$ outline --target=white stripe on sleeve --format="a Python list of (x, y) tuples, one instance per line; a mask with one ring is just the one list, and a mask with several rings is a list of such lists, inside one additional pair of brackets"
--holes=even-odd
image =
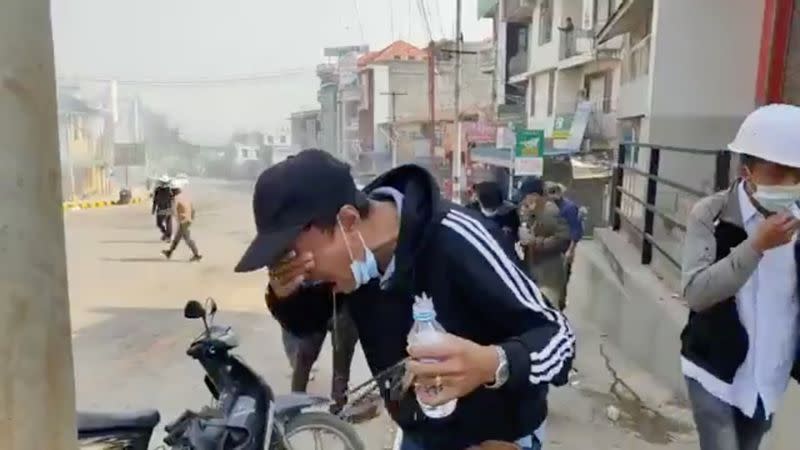
[(532, 363), (530, 381), (535, 384), (549, 381), (562, 370), (566, 360), (574, 355), (575, 338), (571, 328), (562, 314), (548, 305), (535, 283), (512, 261), (481, 222), (460, 211), (451, 210), (441, 223), (456, 232), (468, 242), (482, 255), (509, 290), (520, 303), (558, 325), (558, 330), (544, 348), (529, 355)]

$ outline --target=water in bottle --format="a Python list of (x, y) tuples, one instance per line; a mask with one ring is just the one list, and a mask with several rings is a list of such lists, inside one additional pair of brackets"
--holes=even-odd
[[(433, 304), (432, 299), (426, 295), (416, 296), (413, 308), (413, 313), (414, 323), (408, 337), (408, 343), (411, 345), (423, 345), (436, 343), (446, 332), (442, 326), (436, 321), (436, 313)], [(449, 416), (455, 410), (457, 402), (455, 399), (445, 404), (437, 406), (431, 406), (424, 403), (418, 391), (417, 394), (417, 399), (424, 414), (429, 417), (434, 418), (441, 418)], [(429, 387), (426, 393), (432, 395), (438, 394), (437, 389), (442, 389), (435, 387)], [(436, 362), (429, 360), (422, 360), (419, 362)], [(425, 388), (421, 387), (417, 387), (418, 390)]]

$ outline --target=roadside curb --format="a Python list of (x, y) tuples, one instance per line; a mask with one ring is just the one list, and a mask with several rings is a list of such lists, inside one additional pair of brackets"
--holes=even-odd
[[(67, 211), (79, 209), (91, 209), (102, 208), (112, 206), (118, 206), (117, 201), (109, 200), (98, 200), (96, 201), (77, 201), (63, 202), (62, 206), (64, 211)], [(133, 197), (128, 204), (139, 204), (145, 201), (145, 197)]]

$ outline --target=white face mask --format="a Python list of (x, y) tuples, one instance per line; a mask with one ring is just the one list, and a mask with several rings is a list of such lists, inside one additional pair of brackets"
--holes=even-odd
[(755, 185), (756, 189), (752, 195), (754, 200), (758, 202), (762, 207), (772, 212), (778, 212), (790, 209), (800, 202), (800, 184), (794, 185), (778, 185), (774, 186), (760, 185)]
[(493, 217), (497, 214), (497, 210), (493, 210), (487, 209), (482, 206), (480, 208), (483, 215), (487, 217)]

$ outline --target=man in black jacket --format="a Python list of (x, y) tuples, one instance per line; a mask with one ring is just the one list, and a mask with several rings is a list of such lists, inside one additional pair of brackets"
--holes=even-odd
[(158, 181), (153, 193), (153, 200), (151, 214), (155, 214), (157, 227), (161, 232), (161, 239), (165, 242), (170, 242), (172, 235), (172, 222), (171, 215), (173, 199), (173, 193), (170, 184), (171, 180), (168, 176), (164, 175)]
[[(384, 390), (390, 413), (404, 432), (403, 449), (428, 450), (460, 450), (488, 440), (518, 441), (524, 449), (541, 449), (538, 436), (546, 417), (548, 384), (564, 385), (575, 354), (575, 336), (565, 317), (547, 302), (519, 264), (510, 246), (502, 244), (501, 231), (491, 222), (442, 198), (433, 177), (418, 166), (403, 166), (383, 174), (362, 191), (357, 191), (348, 166), (321, 150), (308, 150), (263, 172), (256, 185), (253, 206), (258, 234), (235, 270), (250, 271), (269, 266), (268, 306), (276, 318), (292, 332), (301, 335), (323, 330), (334, 311), (345, 302), (354, 321), (370, 369), (374, 375), (411, 355), (407, 367), (414, 376), (417, 388), (436, 393), (428, 402), (439, 405), (458, 398), (454, 413), (440, 420), (424, 416), (412, 391), (395, 403)], [(438, 344), (408, 347), (407, 338), (413, 322), (412, 305), (416, 297), (432, 298), (438, 320), (448, 332)], [(304, 288), (309, 279), (323, 284)]]
[(495, 222), (498, 226), (512, 242), (516, 242), (520, 223), (519, 216), (515, 205), (503, 199), (503, 193), (499, 184), (493, 180), (476, 184), (475, 189), (477, 196), (477, 208), (486, 219)]

